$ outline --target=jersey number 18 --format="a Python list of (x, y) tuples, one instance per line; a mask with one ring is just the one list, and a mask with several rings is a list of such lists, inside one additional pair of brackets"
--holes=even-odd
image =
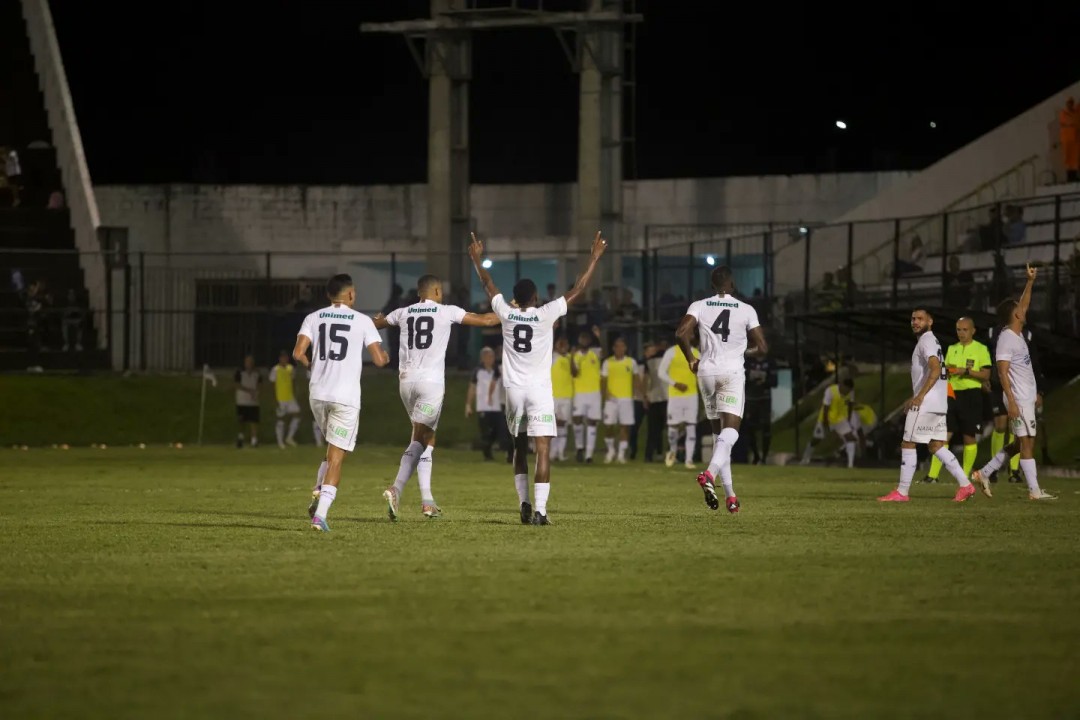
[(432, 345), (433, 337), (434, 319), (429, 316), (422, 316), (418, 318), (411, 316), (407, 319), (408, 341), (408, 347), (411, 349), (427, 349)]

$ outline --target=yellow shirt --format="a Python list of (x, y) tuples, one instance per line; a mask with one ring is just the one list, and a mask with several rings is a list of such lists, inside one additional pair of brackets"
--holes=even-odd
[(560, 399), (572, 398), (574, 394), (574, 379), (572, 375), (570, 359), (569, 355), (554, 353), (551, 371), (553, 397)]
[(875, 412), (867, 405), (855, 405), (855, 412), (859, 419), (864, 431), (874, 427), (877, 422), (877, 417)]
[(604, 360), (602, 374), (606, 379), (608, 396), (612, 398), (621, 398), (632, 399), (634, 391), (634, 380), (637, 370), (637, 362), (632, 358), (626, 355), (620, 360), (612, 356)]
[(826, 391), (821, 412), (818, 417), (823, 417), (823, 415), (826, 401), (829, 407), (828, 418), (828, 422), (830, 426), (849, 418), (850, 410), (850, 404), (854, 399), (854, 390), (845, 397), (840, 390), (839, 385), (835, 384), (828, 387)]
[(274, 382), (276, 398), (278, 402), (287, 402), (294, 401), (295, 397), (293, 387), (293, 381), (294, 367), (290, 364), (285, 365), (277, 365), (271, 369), (271, 374), (270, 379)]
[(578, 369), (578, 375), (573, 378), (573, 393), (578, 395), (600, 391), (600, 360), (598, 355), (594, 350), (590, 349), (584, 352), (576, 350), (573, 355), (574, 363)]
[[(669, 398), (676, 397), (694, 396), (698, 392), (696, 375), (689, 369), (689, 364), (681, 349), (675, 347), (668, 373), (674, 382), (686, 385), (686, 391), (680, 391), (672, 384), (668, 389)], [(700, 352), (697, 348), (693, 348), (693, 354), (695, 358), (700, 358)]]
[[(974, 340), (965, 347), (959, 343), (949, 346), (945, 361), (946, 366), (967, 367), (974, 371), (992, 367), (987, 346)], [(981, 389), (983, 382), (975, 378), (958, 375), (949, 377), (949, 383), (955, 391)]]

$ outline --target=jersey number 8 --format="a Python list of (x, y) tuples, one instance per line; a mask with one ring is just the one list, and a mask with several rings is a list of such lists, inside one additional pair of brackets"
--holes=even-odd
[(514, 340), (512, 346), (515, 351), (521, 353), (529, 353), (532, 349), (533, 327), (528, 325), (516, 325), (513, 329)]

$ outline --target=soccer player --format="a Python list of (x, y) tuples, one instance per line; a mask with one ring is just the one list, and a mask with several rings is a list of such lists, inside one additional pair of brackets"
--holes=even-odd
[(709, 509), (716, 510), (720, 506), (713, 481), (719, 473), (725, 495), (725, 505), (729, 513), (739, 513), (740, 503), (734, 491), (731, 470), (731, 451), (737, 441), (745, 402), (745, 358), (749, 343), (753, 341), (752, 356), (765, 356), (769, 350), (755, 308), (733, 296), (734, 286), (732, 274), (727, 266), (718, 266), (712, 271), (710, 281), (716, 295), (690, 304), (676, 331), (678, 345), (684, 357), (690, 359), (692, 353), (691, 340), (697, 330), (702, 355), (689, 360), (689, 368), (696, 377), (714, 437), (713, 453), (708, 468), (696, 477)]
[(262, 375), (255, 366), (255, 357), (247, 354), (244, 359), (242, 368), (236, 371), (234, 378), (236, 384), (235, 399), (239, 429), (236, 444), (237, 449), (242, 449), (244, 441), (244, 430), (246, 425), (250, 434), (250, 446), (254, 449), (258, 444), (258, 426), (260, 419), (259, 389), (262, 382)]
[[(277, 421), (275, 427), (276, 436), (279, 448), (285, 449), (286, 445), (296, 447), (294, 437), (300, 423), (300, 408), (295, 398), (293, 385), (294, 367), (289, 361), (289, 353), (283, 349), (279, 355), (279, 363), (270, 369), (269, 380), (274, 383), (277, 406)], [(289, 418), (288, 431), (286, 436), (285, 423), (285, 418)]]
[[(326, 522), (327, 513), (336, 496), (341, 477), (341, 469), (345, 456), (354, 449), (361, 398), (362, 349), (366, 346), (374, 364), (381, 368), (389, 363), (389, 356), (382, 347), (380, 335), (369, 317), (352, 309), (356, 296), (352, 278), (345, 273), (332, 276), (327, 285), (328, 306), (306, 316), (301, 326), (293, 352), (293, 359), (311, 370), (309, 400), (313, 414), (327, 441), (326, 458), (320, 465), (309, 511), (312, 530), (326, 532), (330, 530)], [(310, 346), (312, 354), (310, 362), (306, 354)]]
[[(747, 383), (746, 422), (747, 438), (752, 457), (752, 464), (766, 464), (771, 444), (772, 400), (771, 392), (778, 384), (777, 373), (771, 360), (767, 357), (751, 357), (746, 359)], [(762, 443), (759, 449), (757, 437), (760, 431)]]
[[(982, 431), (983, 413), (983, 398), (982, 383), (990, 378), (991, 364), (988, 347), (974, 339), (975, 327), (972, 318), (962, 317), (956, 322), (957, 343), (949, 346), (945, 358), (945, 366), (952, 392), (948, 402), (948, 441), (956, 432), (962, 436), (964, 449), (962, 464), (965, 476), (971, 475), (978, 451), (978, 438)], [(926, 482), (936, 482), (941, 468), (941, 462), (935, 455), (932, 459)]]
[(555, 351), (553, 355), (551, 371), (557, 429), (557, 436), (552, 445), (552, 460), (566, 461), (566, 447), (568, 443), (568, 426), (573, 423), (574, 378), (569, 350), (569, 342), (564, 335), (555, 340)]
[(394, 310), (384, 317), (380, 314), (374, 318), (375, 328), (399, 327), (401, 335), (399, 346), (399, 391), (401, 400), (412, 423), (411, 440), (402, 457), (394, 484), (383, 492), (390, 521), (398, 520), (401, 493), (413, 472), (417, 473), (421, 496), (422, 514), (428, 518), (441, 517), (441, 511), (433, 497), (431, 489), (432, 459), (435, 443), (435, 435), (445, 396), (445, 357), (452, 324), (456, 323), (468, 326), (487, 327), (498, 325), (498, 317), (493, 313), (481, 315), (468, 312), (457, 306), (443, 304), (442, 281), (434, 275), (426, 274), (419, 278), (417, 286), (418, 302)]
[(854, 383), (852, 379), (846, 377), (838, 383), (826, 388), (813, 434), (804, 451), (801, 464), (806, 465), (810, 462), (814, 448), (821, 440), (825, 439), (827, 431), (835, 432), (842, 440), (849, 468), (853, 468), (857, 442), (857, 437), (852, 419), (853, 409), (855, 404)]
[[(999, 374), (996, 370), (995, 354), (996, 344), (1004, 327), (997, 328), (991, 327), (988, 331), (989, 348), (991, 357), (991, 373), (989, 385), (990, 391), (989, 396), (993, 428), (991, 439), (991, 456), (996, 455), (1008, 443), (1017, 439), (1010, 432), (1010, 424)], [(1038, 354), (1033, 344), (1033, 335), (1031, 329), (1025, 325), (1020, 335), (1028, 345), (1037, 387), (1043, 380)], [(1020, 457), (1018, 452), (1009, 462), (1009, 483), (1021, 483), (1026, 481), (1021, 477), (1019, 465)], [(1043, 400), (1042, 392), (1037, 389), (1036, 402), (1036, 414), (1041, 415)], [(997, 472), (993, 472), (990, 479), (992, 483), (997, 481)], [(1045, 427), (1042, 436), (1046, 438)], [(1044, 450), (1044, 463), (1046, 459)]]
[[(678, 345), (673, 345), (666, 350), (662, 358), (657, 374), (659, 379), (668, 386), (667, 419), (669, 450), (665, 458), (666, 467), (673, 467), (677, 458), (677, 448), (680, 428), (685, 426), (685, 467), (692, 470), (696, 467), (693, 461), (697, 438), (697, 426), (699, 406), (697, 383), (687, 358), (691, 356), (678, 353)], [(697, 348), (692, 348), (693, 358), (700, 358), (700, 353)]]
[[(530, 279), (521, 279), (514, 285), (513, 298), (516, 308), (507, 302), (487, 271), (482, 267), (483, 245), (474, 235), (469, 250), (475, 269), (496, 313), (501, 320), (504, 343), (503, 381), (506, 392), (506, 413), (508, 429), (515, 444), (514, 466), (515, 482), (520, 504), (520, 519), (523, 524), (548, 525), (547, 506), (550, 490), (550, 438), (556, 436), (553, 395), (550, 370), (555, 322), (567, 312), (567, 307), (582, 297), (607, 244), (597, 231), (587, 268), (564, 296), (539, 307), (536, 284)], [(535, 512), (529, 501), (527, 455), (529, 437), (534, 438), (536, 458), (534, 489)]]
[(1036, 413), (1037, 387), (1029, 348), (1022, 335), (1037, 271), (1028, 264), (1026, 285), (1019, 301), (1009, 298), (998, 306), (998, 319), (1003, 327), (996, 345), (995, 356), (1012, 432), (1016, 439), (1000, 451), (982, 468), (972, 474), (972, 479), (989, 488), (988, 477), (1018, 452), (1020, 457), (1019, 465), (1029, 488), (1029, 498), (1033, 500), (1052, 500), (1057, 498), (1041, 489), (1038, 483), (1036, 463), (1033, 456), (1036, 432)]
[[(884, 502), (908, 502), (910, 488), (917, 465), (916, 444), (927, 444), (930, 454), (937, 457), (958, 482), (959, 487), (954, 497), (954, 502), (964, 502), (974, 494), (975, 489), (964, 474), (959, 462), (945, 444), (947, 436), (947, 378), (940, 344), (932, 331), (933, 317), (924, 307), (914, 309), (911, 316), (912, 331), (918, 339), (912, 358), (911, 372), (913, 395), (905, 404), (906, 416), (901, 452), (900, 480), (896, 489), (878, 500)], [(981, 483), (985, 494), (990, 495), (989, 483)]]
[(576, 458), (578, 462), (591, 463), (595, 449), (597, 432), (597, 423), (601, 420), (600, 355), (594, 334), (588, 330), (582, 330), (579, 334), (577, 349), (571, 354), (571, 368), (573, 376), (573, 395), (572, 410), (575, 438)]
[[(604, 422), (608, 429), (608, 434), (605, 439), (607, 449), (605, 463), (610, 463), (617, 458), (620, 464), (625, 464), (629, 441), (630, 429), (635, 425), (634, 398), (635, 389), (640, 383), (638, 376), (638, 365), (634, 358), (627, 356), (627, 343), (621, 338), (617, 338), (613, 345), (613, 355), (604, 360), (601, 372), (602, 384), (602, 391), (605, 397), (604, 414)], [(619, 437), (617, 456), (613, 434), (617, 429)]]

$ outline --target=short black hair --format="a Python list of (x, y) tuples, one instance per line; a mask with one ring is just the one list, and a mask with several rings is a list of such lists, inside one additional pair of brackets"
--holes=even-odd
[(924, 306), (919, 305), (912, 309), (912, 313), (918, 312), (922, 312), (926, 314), (930, 319), (934, 319), (934, 316), (931, 310)]
[(997, 317), (1000, 326), (1004, 327), (1009, 325), (1012, 321), (1014, 313), (1018, 305), (1018, 301), (1010, 297), (1002, 301), (997, 307)]
[(332, 299), (337, 297), (346, 289), (355, 285), (350, 275), (345, 273), (334, 275), (328, 282), (326, 288), (328, 298)]
[(417, 284), (417, 292), (422, 295), (432, 290), (437, 285), (441, 285), (441, 280), (436, 276), (432, 274), (425, 274), (418, 279)]
[(517, 282), (513, 289), (513, 298), (519, 308), (525, 309), (537, 295), (537, 285), (530, 279), (522, 279)]
[(719, 291), (728, 286), (733, 284), (733, 277), (730, 268), (724, 265), (715, 268), (710, 275), (710, 279), (712, 288)]
[(843, 387), (854, 388), (854, 380), (849, 377), (843, 377), (838, 384), (839, 387)]

